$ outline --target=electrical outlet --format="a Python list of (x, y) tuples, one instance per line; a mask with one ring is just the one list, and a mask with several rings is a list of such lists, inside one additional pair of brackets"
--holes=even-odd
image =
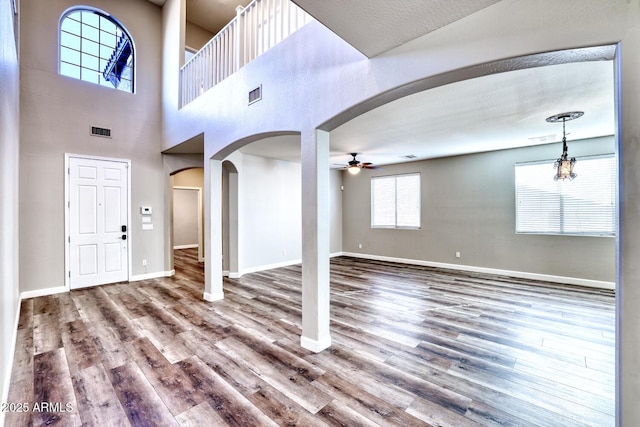
[(360, 242), (358, 246), (360, 250), (361, 248), (362, 250), (362, 245)]
[(142, 266), (147, 266), (147, 261), (148, 260), (144, 259), (142, 261)]
[(461, 253), (459, 252), (455, 252), (455, 254), (456, 258), (460, 258), (461, 257)]

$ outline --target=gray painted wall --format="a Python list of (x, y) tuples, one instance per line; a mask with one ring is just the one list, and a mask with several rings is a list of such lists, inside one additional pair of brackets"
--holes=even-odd
[[(615, 238), (607, 237), (529, 235), (515, 233), (515, 204), (514, 163), (558, 158), (562, 151), (562, 144), (550, 144), (542, 146), (522, 148), (385, 166), (381, 170), (365, 171), (355, 176), (344, 173), (343, 213), (344, 251), (364, 254), (514, 271), (609, 282), (615, 282)], [(415, 172), (421, 173), (422, 207), (422, 226), (420, 230), (371, 229), (370, 224), (370, 177)], [(614, 152), (614, 137), (569, 142), (571, 157)], [(553, 175), (553, 169), (549, 170), (549, 180)], [(455, 257), (456, 252), (462, 253), (460, 258)]]
[(198, 189), (178, 188), (173, 188), (173, 247), (199, 246), (199, 217), (200, 193)]
[[(58, 75), (58, 19), (66, 9), (78, 3), (70, 0), (47, 2), (36, 0), (22, 0), (21, 5), (21, 133), (20, 171), (20, 215), (21, 219), (20, 252), (21, 291), (33, 291), (64, 286), (64, 153), (131, 159), (131, 201), (132, 221), (130, 228), (132, 259), (131, 271), (132, 275), (160, 273), (170, 269), (165, 263), (164, 214), (165, 206), (164, 183), (168, 180), (164, 174), (161, 153), (161, 98), (162, 16), (160, 8), (145, 0), (91, 0), (83, 3), (103, 10), (113, 15), (126, 27), (134, 40), (136, 57), (136, 92), (132, 94), (106, 88)], [(141, 231), (140, 206), (152, 206), (154, 231)], [(93, 125), (112, 129), (112, 139), (89, 137), (89, 130)], [(146, 272), (142, 264), (143, 259), (147, 260)]]
[(342, 225), (343, 211), (343, 202), (342, 191), (343, 177), (342, 179), (343, 172), (340, 170), (332, 170), (329, 174), (329, 181), (330, 231), (330, 253), (334, 254), (342, 252), (343, 248), (343, 229)]
[[(18, 248), (18, 206), (19, 123), (19, 68), (17, 56), (17, 47), (18, 41), (14, 35), (14, 16), (10, 0), (0, 0), (0, 266), (0, 338), (0, 402), (7, 402), (8, 386), (11, 372), (19, 303)], [(4, 421), (4, 410), (0, 414), (0, 426)]]
[(300, 164), (249, 155), (242, 155), (242, 168), (239, 170), (241, 207), (238, 220), (242, 231), (240, 245), (240, 265), (243, 270), (293, 261), (301, 259), (301, 189)]

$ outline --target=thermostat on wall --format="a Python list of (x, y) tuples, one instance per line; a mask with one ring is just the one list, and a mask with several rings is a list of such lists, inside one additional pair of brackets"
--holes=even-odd
[(152, 213), (152, 208), (150, 207), (142, 207), (144, 206), (140, 207), (140, 213), (143, 215), (151, 215)]

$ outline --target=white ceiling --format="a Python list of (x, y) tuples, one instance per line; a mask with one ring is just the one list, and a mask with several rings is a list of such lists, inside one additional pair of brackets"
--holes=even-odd
[(292, 0), (308, 13), (354, 47), (370, 58), (474, 13), (500, 1), (498, 0), (378, 0)]
[[(508, 72), (481, 77), (428, 90), (399, 99), (363, 114), (333, 130), (330, 134), (331, 165), (344, 165), (351, 157), (346, 153), (359, 152), (358, 160), (381, 165), (411, 161), (403, 156), (414, 155), (416, 160), (473, 153), (556, 142), (562, 139), (562, 124), (549, 124), (545, 119), (554, 114), (577, 110), (586, 112), (582, 118), (567, 123), (567, 140), (573, 140), (614, 134), (613, 65), (611, 61), (593, 61), (549, 66)], [(293, 161), (300, 161), (300, 137), (288, 136), (270, 138), (250, 144), (241, 149), (242, 153)]]

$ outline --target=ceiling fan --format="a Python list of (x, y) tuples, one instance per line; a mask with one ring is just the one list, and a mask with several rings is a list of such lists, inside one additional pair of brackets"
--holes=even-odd
[(356, 159), (357, 153), (347, 153), (353, 157), (348, 163), (346, 167), (349, 173), (354, 175), (359, 173), (361, 169), (372, 169), (376, 170), (381, 168), (372, 165), (374, 164), (367, 162), (361, 162)]

